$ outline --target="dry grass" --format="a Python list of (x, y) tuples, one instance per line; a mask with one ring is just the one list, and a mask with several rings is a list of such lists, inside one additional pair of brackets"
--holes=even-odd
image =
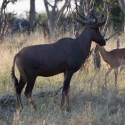
[[(28, 100), (23, 100), (24, 109), (21, 115), (18, 115), (16, 110), (17, 108), (17, 104), (11, 104), (5, 107), (0, 106), (0, 124), (3, 125), (124, 125), (125, 123), (125, 84), (125, 77), (124, 79), (125, 74), (124, 70), (119, 73), (118, 82), (118, 89), (114, 88), (114, 75), (112, 72), (108, 80), (108, 90), (105, 90), (103, 86), (106, 68), (105, 64), (102, 64), (101, 70), (97, 71), (93, 70), (93, 66), (92, 57), (90, 57), (88, 63), (87, 61), (86, 66), (76, 73), (74, 75), (71, 81), (70, 100), (70, 105), (71, 111), (69, 112), (60, 110), (61, 92), (55, 97), (50, 97), (35, 99), (35, 102), (38, 108), (38, 111), (34, 111), (31, 106), (27, 101)], [(10, 74), (11, 74), (12, 61), (14, 56), (19, 50), (25, 46), (37, 44), (41, 44), (48, 43), (41, 35), (42, 34), (36, 34), (29, 37), (25, 36), (16, 37), (12, 39), (6, 39), (0, 46), (0, 54), (1, 58), (0, 65), (0, 97), (7, 94), (14, 95), (14, 89)], [(36, 81), (35, 87), (33, 88), (33, 93), (40, 91), (55, 90), (61, 86), (63, 81), (63, 75), (61, 74), (56, 76), (47, 78), (39, 77)], [(116, 43), (112, 40), (107, 44), (106, 49), (109, 50), (116, 47)], [(122, 38), (121, 46), (125, 45)], [(18, 71), (17, 74), (18, 76)]]

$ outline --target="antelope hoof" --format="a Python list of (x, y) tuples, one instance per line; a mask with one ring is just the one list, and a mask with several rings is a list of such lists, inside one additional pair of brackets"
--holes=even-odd
[(36, 112), (37, 110), (37, 108), (35, 104), (34, 105), (33, 107)]
[(60, 108), (62, 111), (64, 108), (64, 100), (62, 100)]
[(70, 112), (71, 110), (69, 106), (67, 108), (67, 112)]
[(18, 113), (21, 114), (23, 110), (23, 107), (21, 107), (18, 109)]
[(62, 110), (64, 109), (62, 105), (60, 106), (60, 110), (64, 111)]

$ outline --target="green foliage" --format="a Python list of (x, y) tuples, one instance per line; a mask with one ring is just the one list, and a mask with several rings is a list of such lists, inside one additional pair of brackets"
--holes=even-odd
[(47, 22), (46, 14), (43, 12), (41, 14), (40, 12), (37, 16), (36, 14), (36, 19), (39, 20), (40, 18), (40, 23)]
[[(120, 26), (123, 24), (124, 20), (124, 14), (122, 10), (120, 9), (118, 0), (116, 0), (113, 4), (113, 6), (111, 8), (110, 21), (110, 25), (113, 25), (114, 30), (115, 30)], [(94, 11), (98, 14), (102, 11), (103, 7), (103, 0), (96, 0), (95, 3), (94, 7)], [(113, 1), (111, 0), (110, 0), (105, 1), (109, 4)]]
[(116, 29), (122, 25), (124, 21), (124, 15), (120, 8), (117, 6), (116, 6), (112, 9), (111, 16), (111, 21), (113, 25), (114, 29)]
[[(47, 26), (47, 20), (46, 13), (42, 12), (42, 13), (37, 14), (35, 18), (37, 19), (35, 20), (38, 20), (40, 24), (44, 24), (43, 23)], [(38, 27), (38, 28), (42, 28), (39, 24)]]

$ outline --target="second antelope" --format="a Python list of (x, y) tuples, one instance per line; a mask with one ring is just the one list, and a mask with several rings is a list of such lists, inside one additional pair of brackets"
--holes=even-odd
[(118, 71), (118, 67), (125, 65), (125, 48), (123, 48), (117, 49), (119, 48), (115, 49), (114, 49), (110, 51), (106, 51), (106, 49), (104, 47), (100, 46), (97, 44), (95, 48), (95, 51), (99, 51), (102, 58), (106, 63), (108, 67), (108, 69), (105, 75), (105, 85), (107, 88), (107, 78), (110, 73), (112, 70), (113, 69), (114, 69), (115, 77), (115, 86), (117, 86), (117, 81)]

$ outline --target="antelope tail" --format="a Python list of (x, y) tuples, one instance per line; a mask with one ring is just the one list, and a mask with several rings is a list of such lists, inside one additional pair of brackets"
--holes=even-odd
[(13, 62), (13, 64), (11, 72), (11, 76), (14, 83), (14, 89), (15, 87), (15, 90), (18, 85), (18, 81), (15, 75), (15, 63), (16, 57), (15, 55)]

